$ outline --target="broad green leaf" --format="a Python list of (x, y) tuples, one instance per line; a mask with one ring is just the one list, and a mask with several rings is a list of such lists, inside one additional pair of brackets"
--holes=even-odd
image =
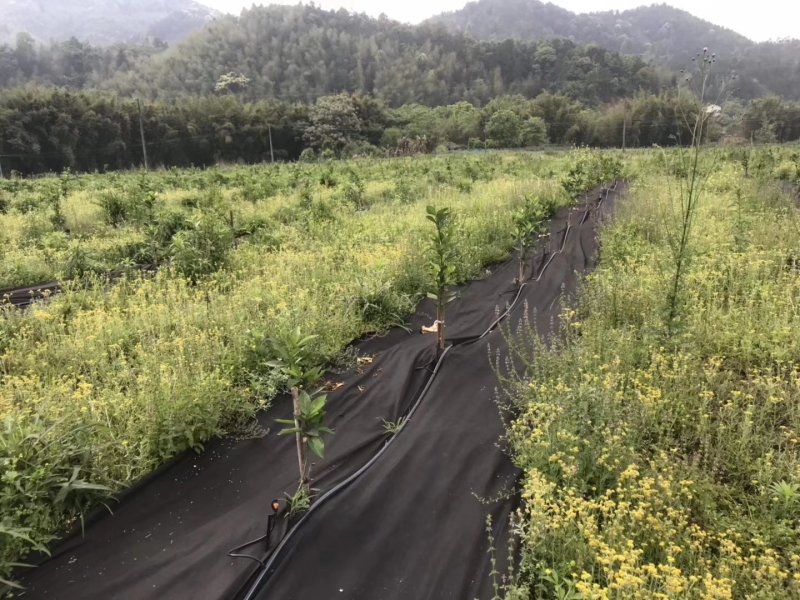
[(320, 458), (324, 458), (324, 442), (318, 437), (308, 437), (308, 445), (312, 452)]

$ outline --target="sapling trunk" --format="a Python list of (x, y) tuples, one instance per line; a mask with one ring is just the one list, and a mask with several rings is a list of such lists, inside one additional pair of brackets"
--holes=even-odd
[(448, 287), (454, 284), (456, 271), (455, 262), (456, 256), (454, 238), (454, 229), (449, 208), (438, 209), (429, 205), (426, 210), (426, 219), (435, 225), (435, 231), (430, 239), (429, 255), (430, 259), (428, 264), (431, 271), (432, 284), (428, 296), (436, 301), (437, 313), (437, 345), (439, 352), (443, 352), (445, 348), (445, 305), (455, 297), (448, 293)]
[(307, 467), (306, 444), (301, 429), (300, 419), (302, 412), (300, 401), (300, 391), (298, 387), (294, 386), (291, 390), (293, 405), (293, 415), (295, 427), (297, 431), (295, 435), (296, 439), (298, 463), (300, 476), (300, 487), (305, 488), (308, 484), (309, 476), (307, 472)]
[(445, 326), (446, 294), (446, 289), (441, 289), (438, 295), (437, 310), (437, 325), (438, 347), (440, 351), (444, 351), (445, 347)]

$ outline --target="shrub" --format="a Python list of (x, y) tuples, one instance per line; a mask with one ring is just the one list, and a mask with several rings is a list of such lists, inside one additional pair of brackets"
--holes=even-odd
[(520, 131), (520, 145), (529, 147), (532, 146), (538, 146), (546, 144), (548, 140), (547, 126), (543, 119), (539, 117), (531, 117), (522, 124)]
[(178, 232), (174, 235), (170, 246), (171, 258), (171, 264), (182, 274), (195, 281), (201, 277), (215, 272), (225, 264), (233, 242), (233, 234), (228, 224), (214, 214), (205, 213), (196, 215), (188, 221), (189, 227)]
[(301, 153), (298, 160), (302, 163), (311, 163), (317, 161), (317, 156), (315, 150), (312, 148), (305, 148)]
[(516, 113), (510, 110), (505, 109), (495, 112), (489, 119), (485, 128), (485, 134), (487, 138), (487, 143), (494, 147), (514, 148), (520, 146), (520, 132), (522, 128), (522, 121)]

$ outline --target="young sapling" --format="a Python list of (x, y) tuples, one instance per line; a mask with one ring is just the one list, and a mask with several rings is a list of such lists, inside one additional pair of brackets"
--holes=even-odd
[(451, 210), (447, 207), (438, 209), (433, 206), (428, 206), (426, 210), (426, 219), (434, 224), (435, 230), (430, 237), (429, 254), (429, 266), (431, 277), (431, 287), (427, 297), (435, 300), (437, 311), (435, 329), (437, 336), (439, 352), (444, 351), (445, 345), (445, 316), (446, 305), (457, 296), (448, 289), (455, 283), (456, 269), (456, 251), (454, 238), (455, 230)]

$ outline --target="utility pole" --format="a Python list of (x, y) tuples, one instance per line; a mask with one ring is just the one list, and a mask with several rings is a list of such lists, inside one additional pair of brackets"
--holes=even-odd
[(0, 179), (3, 179), (4, 177), (2, 166), (2, 160), (0, 160)]
[(145, 171), (149, 171), (148, 161), (145, 138), (143, 122), (143, 117), (141, 104), (140, 99), (137, 98), (137, 103), (139, 118), (139, 123), (140, 133)]
[(623, 114), (623, 119), (622, 142), (622, 152), (624, 153), (625, 152), (626, 144), (626, 137), (627, 115), (627, 106)]
[(271, 163), (275, 164), (274, 163), (274, 159), (273, 144), (271, 130), (271, 125), (268, 125), (269, 139), (270, 151)]

